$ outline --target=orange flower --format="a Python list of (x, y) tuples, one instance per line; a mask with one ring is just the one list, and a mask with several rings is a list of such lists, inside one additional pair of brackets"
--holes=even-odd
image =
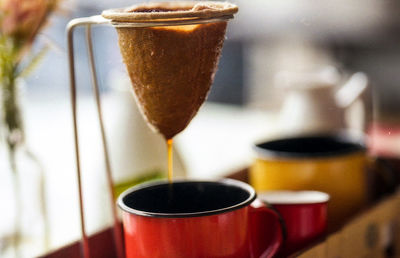
[(47, 17), (56, 5), (57, 0), (0, 0), (0, 29), (2, 34), (12, 37), (16, 40), (20, 41), (21, 44), (31, 43), (38, 32), (44, 23)]

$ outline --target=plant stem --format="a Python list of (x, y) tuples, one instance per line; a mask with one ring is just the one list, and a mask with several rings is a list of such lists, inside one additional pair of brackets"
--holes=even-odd
[[(15, 84), (15, 79), (13, 76), (9, 76), (6, 80), (7, 83), (3, 82), (3, 102), (4, 118), (6, 134), (6, 139), (10, 154), (10, 160), (13, 171), (15, 168), (15, 151), (17, 146), (22, 144), (24, 140), (23, 133), (23, 129), (20, 110), (18, 104), (18, 91), (17, 87)], [(12, 75), (15, 69), (14, 67), (13, 69)]]
[(2, 93), (3, 115), (3, 127), (5, 135), (8, 151), (10, 167), (12, 172), (14, 188), (15, 204), (15, 212), (14, 229), (13, 246), (16, 257), (20, 257), (19, 243), (21, 239), (21, 220), (22, 202), (20, 185), (16, 159), (16, 148), (21, 142), (14, 136), (16, 132), (20, 131), (20, 125), (21, 125), (19, 109), (16, 100), (17, 96), (15, 84), (15, 79), (13, 75), (13, 66), (10, 71), (8, 66), (6, 73), (3, 73)]
[(22, 144), (24, 140), (22, 120), (21, 119), (21, 114), (18, 103), (18, 88), (16, 84), (18, 73), (19, 62), (16, 60), (16, 56), (20, 49), (20, 45), (16, 42), (0, 36), (1, 47), (0, 56), (0, 72), (2, 116), (1, 119), (2, 127), (10, 156), (10, 162), (12, 170), (16, 171), (15, 160), (15, 155), (16, 147)]
[(46, 181), (44, 169), (43, 165), (41, 163), (37, 157), (25, 146), (25, 153), (38, 168), (39, 178), (39, 188), (40, 194), (39, 192), (41, 202), (40, 203), (40, 211), (42, 215), (44, 231), (44, 249), (46, 252), (49, 251), (50, 247), (50, 237), (49, 239), (50, 234), (49, 221), (47, 215), (48, 215), (47, 211), (46, 198)]
[(21, 239), (21, 233), (20, 235), (21, 225), (21, 218), (22, 202), (20, 190), (19, 176), (17, 172), (17, 167), (15, 166), (12, 170), (13, 178), (15, 199), (16, 203), (14, 223), (14, 234), (13, 241), (12, 241), (14, 249), (15, 255), (15, 257), (20, 257), (19, 243)]
[(20, 257), (19, 245), (21, 238), (21, 223), (22, 199), (20, 185), (20, 179), (19, 177), (16, 159), (16, 149), (23, 143), (22, 130), (22, 123), (20, 114), (20, 110), (18, 106), (17, 95), (18, 90), (15, 84), (16, 80), (15, 75), (17, 65), (10, 60), (3, 60), (2, 65), (2, 72), (1, 85), (2, 89), (1, 94), (2, 108), (3, 112), (2, 117), (2, 127), (7, 145), (9, 160), (9, 164), (12, 172), (14, 189), (15, 203), (14, 234), (12, 243), (16, 257)]

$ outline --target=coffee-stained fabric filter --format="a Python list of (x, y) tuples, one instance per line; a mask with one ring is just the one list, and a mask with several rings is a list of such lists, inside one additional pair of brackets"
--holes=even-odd
[[(150, 125), (168, 140), (184, 129), (195, 115), (201, 105), (205, 100), (213, 80), (221, 50), (223, 45), (227, 23), (227, 21), (214, 21), (210, 23), (175, 26), (139, 27), (129, 26), (117, 26), (120, 50), (130, 78), (137, 101), (145, 117)], [(215, 18), (236, 13), (238, 8), (230, 3), (214, 2), (168, 2), (143, 4), (126, 8), (104, 11), (103, 16), (116, 22), (133, 22), (172, 19), (176, 21), (194, 18)]]

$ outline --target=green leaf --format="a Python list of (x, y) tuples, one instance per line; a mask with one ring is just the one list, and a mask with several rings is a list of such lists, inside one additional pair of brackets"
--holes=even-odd
[(35, 55), (34, 55), (25, 67), (20, 71), (19, 72), (16, 77), (26, 77), (30, 75), (35, 69), (39, 64), (49, 50), (49, 46), (45, 46)]

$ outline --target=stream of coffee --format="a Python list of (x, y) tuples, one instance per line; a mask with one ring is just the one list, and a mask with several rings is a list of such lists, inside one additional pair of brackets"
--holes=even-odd
[(171, 184), (172, 183), (173, 173), (173, 141), (172, 139), (168, 139), (167, 141), (168, 159), (168, 180)]

